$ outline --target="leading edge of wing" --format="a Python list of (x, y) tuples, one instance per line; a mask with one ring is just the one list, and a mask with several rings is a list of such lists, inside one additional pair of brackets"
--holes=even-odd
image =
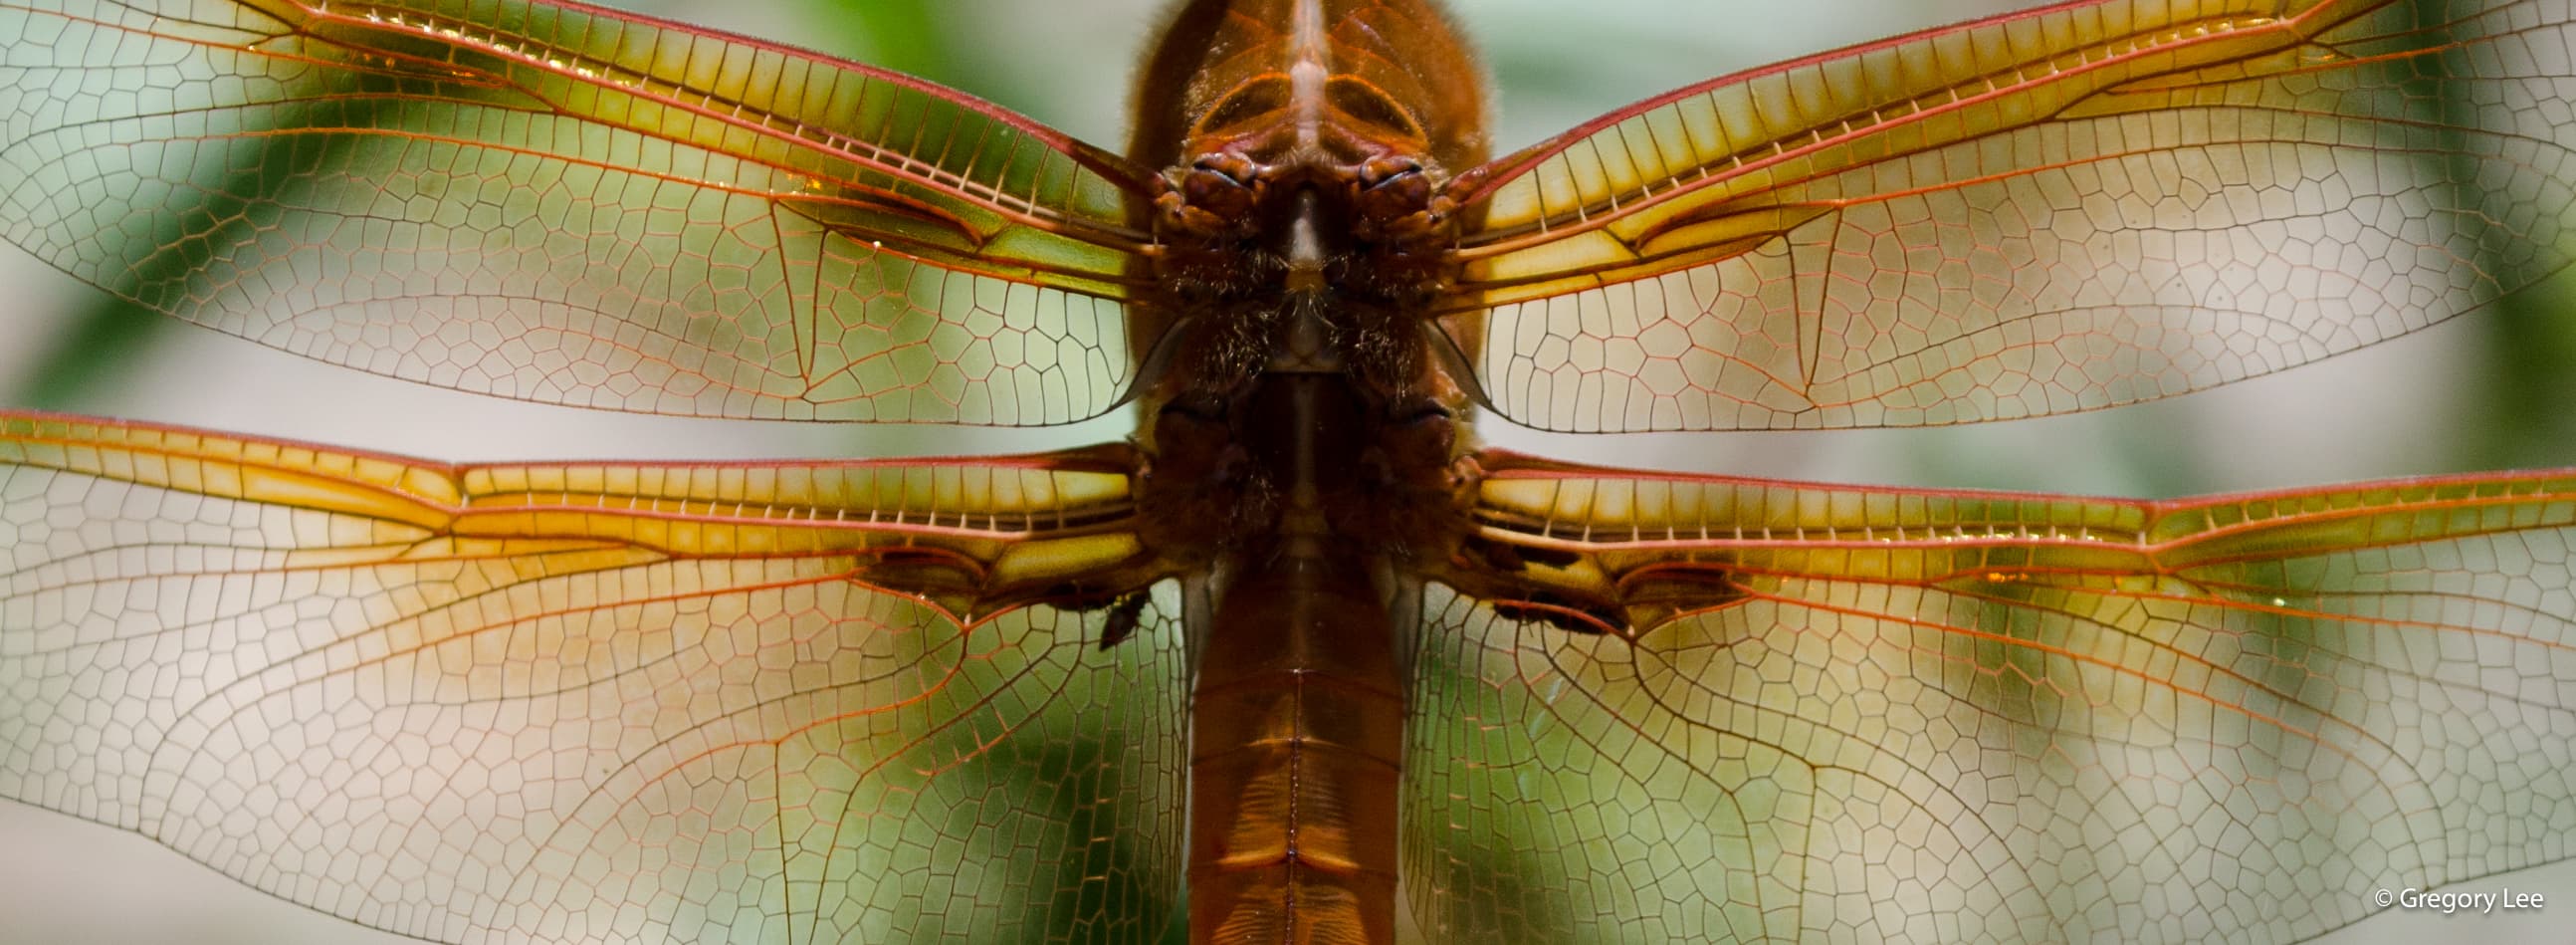
[(2068, 3), (1919, 33), (1711, 80), (1621, 110), (1452, 182), (1471, 227), (1455, 250), (1461, 274), (1446, 305), (1457, 337), (1480, 336), (1479, 383), (1496, 410), (1528, 426), (1573, 432), (1926, 426), (2058, 414), (2168, 397), (2323, 359), (2477, 309), (2566, 267), (2576, 220), (2576, 124), (2566, 120), (2565, 51), (2576, 29), (2564, 9), (2513, 0), (2451, 0), (2431, 8), (2369, 0), (2324, 0), (2287, 12), (2270, 3)]
[[(2098, 500), (2016, 493), (1855, 488), (1595, 469), (1490, 453), (1476, 508), (1486, 561), (1520, 564), (1518, 598), (1485, 586), (1427, 598), (1407, 778), (1417, 797), (1487, 797), (1484, 818), (1411, 818), (1412, 879), (1447, 895), (1420, 897), (1461, 940), (1617, 938), (1646, 920), (1759, 939), (2306, 939), (2385, 911), (2370, 891), (2439, 888), (2568, 858), (2565, 828), (2576, 802), (2576, 469), (2432, 477), (2158, 501)], [(1592, 793), (1570, 798), (1547, 788), (1570, 780)], [(1641, 856), (1590, 855), (1626, 845)]]
[(922, 599), (963, 623), (1029, 602), (1082, 597), (1066, 585), (1158, 579), (1133, 523), (1131, 447), (1120, 444), (1021, 456), (834, 461), (453, 464), (179, 427), (0, 409), (0, 460), (11, 466), (67, 473), (228, 501), (330, 515), (382, 534), (375, 551), (388, 561), (445, 555), (501, 556), (583, 549), (602, 555), (643, 559), (826, 558), (846, 560), (848, 579)]
[[(1178, 601), (1169, 582), (1125, 591), (1114, 614), (1064, 581), (1123, 561), (1126, 477), (1121, 448), (982, 460), (862, 463), (450, 465), (174, 428), (0, 412), (0, 794), (143, 835), (277, 897), (379, 928), (440, 941), (836, 941), (904, 933), (992, 942), (1080, 924), (1146, 937), (1165, 923), (1179, 889), (1186, 704)], [(1012, 855), (1037, 859), (1004, 891), (965, 881)], [(1098, 793), (1060, 790), (1067, 769)]]
[(1123, 306), (1142, 286), (1146, 240), (1127, 221), (1157, 185), (1152, 172), (983, 101), (920, 80), (772, 44), (589, 7), (532, 1), (346, 5), (249, 1), (187, 11), (48, 3), (0, 6), (17, 80), (1, 86), (0, 161), (22, 173), (0, 196), (6, 236), (63, 270), (143, 305), (296, 354), (436, 386), (517, 399), (650, 413), (759, 418), (1020, 425), (1076, 422), (1113, 408), (1133, 377)]
[(1594, 468), (1489, 450), (1475, 508), (1479, 540), (1518, 549), (1526, 580), (1553, 596), (1624, 618), (1623, 633), (1639, 632), (1693, 609), (1692, 598), (1719, 607), (1742, 599), (1745, 580), (1807, 578), (1928, 586), (1958, 582), (2027, 588), (2055, 584), (2156, 589), (2155, 594), (2268, 597), (2249, 587), (2194, 582), (2213, 570), (2276, 565), (2284, 561), (2527, 532), (2576, 533), (2576, 468), (2423, 476), (2315, 488), (2266, 490), (2158, 500), (2092, 498), (2036, 493), (1836, 486), (1757, 479)]

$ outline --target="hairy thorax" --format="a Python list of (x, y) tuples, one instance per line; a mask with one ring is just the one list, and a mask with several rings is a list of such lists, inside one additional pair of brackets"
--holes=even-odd
[[(1317, 23), (1298, 21), (1288, 33), (1246, 33), (1235, 21), (1194, 24), (1186, 8), (1152, 69), (1189, 69), (1194, 77), (1176, 98), (1144, 102), (1134, 155), (1166, 162), (1165, 192), (1146, 213), (1156, 238), (1159, 296), (1138, 321), (1163, 339), (1149, 359), (1140, 439), (1152, 456), (1140, 495), (1160, 533), (1145, 537), (1173, 557), (1203, 561), (1226, 553), (1266, 555), (1293, 543), (1342, 538), (1404, 558), (1434, 561), (1449, 556), (1460, 492), (1473, 479), (1464, 454), (1471, 440), (1456, 354), (1428, 316), (1451, 282), (1456, 207), (1441, 193), (1449, 168), (1482, 160), (1475, 102), (1422, 97), (1438, 83), (1410, 73), (1379, 75), (1342, 68)], [(1216, 60), (1239, 65), (1231, 70), (1203, 68)]]

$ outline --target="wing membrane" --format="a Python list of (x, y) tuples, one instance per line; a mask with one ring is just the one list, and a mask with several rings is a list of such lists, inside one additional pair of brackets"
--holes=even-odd
[(1524, 549), (1533, 582), (1637, 618), (1634, 635), (1571, 633), (1532, 618), (1545, 612), (1434, 594), (1419, 656), (1421, 729), (1407, 764), (1413, 798), (1493, 797), (1492, 806), (1408, 824), (1418, 905), (1453, 940), (2167, 940), (2307, 938), (2369, 916), (2370, 890), (2435, 887), (2566, 858), (2576, 795), (2576, 471), (2494, 474), (2166, 502), (1856, 489), (1612, 472), (1512, 461), (1482, 487), (1487, 537)]
[[(1175, 591), (1161, 588), (1134, 614), (1146, 636), (1102, 649), (1104, 615), (1033, 605), (963, 624), (935, 600), (959, 590), (939, 574), (981, 574), (990, 588), (1114, 558), (1126, 475), (1083, 455), (978, 461), (704, 466), (455, 467), (163, 428), (8, 413), (0, 430), (0, 794), (139, 832), (277, 896), (384, 929), (440, 940), (684, 941), (1036, 940), (1070, 927), (1152, 938), (1178, 896), (1183, 714)], [(986, 881), (990, 863), (1012, 863), (1010, 881)]]
[(302, 5), (286, 0), (81, 6), (44, 0), (0, 5), (0, 161), (6, 237), (69, 272), (147, 306), (294, 353), (404, 379), (497, 396), (634, 411), (708, 416), (1026, 425), (1084, 420), (1118, 401), (1133, 369), (1123, 317), (1141, 239), (1121, 222), (1150, 179), (1122, 160), (977, 100), (908, 77), (584, 6), (504, 0)]
[(1853, 48), (1690, 87), (1621, 111), (1460, 180), (1460, 197), (1485, 211), (1482, 229), (1464, 238), (1460, 305), (1491, 308), (1478, 373), (1494, 407), (1523, 424), (1568, 431), (1771, 429), (1931, 425), (2059, 413), (2163, 397), (2301, 364), (2403, 333), (2487, 303), (2568, 264), (2569, 62), (2576, 36), (2565, 9), (2497, 0), (2149, 3), (2119, 1), (2055, 6)]

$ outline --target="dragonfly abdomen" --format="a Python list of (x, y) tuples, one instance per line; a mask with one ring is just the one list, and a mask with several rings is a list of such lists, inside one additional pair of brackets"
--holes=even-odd
[(1218, 589), (1210, 625), (1198, 634), (1191, 751), (1190, 930), (1195, 943), (1374, 943), (1394, 940), (1397, 804), (1405, 720), (1404, 684), (1387, 613), (1385, 539), (1371, 523), (1387, 518), (1386, 509), (1368, 510), (1364, 455), (1374, 429), (1344, 378), (1327, 374), (1264, 375), (1238, 405), (1232, 417), (1243, 454), (1264, 484), (1242, 491), (1270, 495), (1262, 529), (1219, 552)]
[(1291, 546), (1235, 583), (1226, 595), (1201, 658), (1192, 727), (1190, 913), (1192, 942), (1388, 942), (1393, 940), (1398, 790), (1405, 706), (1385, 606), (1359, 555), (1330, 553), (1321, 542), (1301, 549)]

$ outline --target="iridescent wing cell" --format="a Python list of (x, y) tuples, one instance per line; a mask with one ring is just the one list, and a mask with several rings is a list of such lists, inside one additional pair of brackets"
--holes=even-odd
[(378, 374), (495, 396), (628, 411), (726, 417), (1028, 425), (1081, 421), (1118, 403), (1133, 375), (1124, 303), (1138, 285), (1142, 237), (1124, 224), (1153, 175), (1004, 110), (903, 75), (589, 7), (482, 0), (308, 5), (286, 0), (139, 5), (41, 2), (0, 6), (0, 235), (75, 275), (143, 305), (273, 347)]
[(1524, 425), (1578, 432), (1922, 426), (2054, 414), (2166, 397), (2305, 363), (2402, 334), (2484, 304), (2566, 266), (2576, 173), (2567, 89), (2576, 41), (2566, 10), (2507, 0), (2063, 4), (1851, 48), (1690, 86), (1604, 117), (1455, 182), (1453, 194), (1483, 218), (1462, 240), (1461, 313), (1491, 307), (1476, 368), (1488, 403)]

